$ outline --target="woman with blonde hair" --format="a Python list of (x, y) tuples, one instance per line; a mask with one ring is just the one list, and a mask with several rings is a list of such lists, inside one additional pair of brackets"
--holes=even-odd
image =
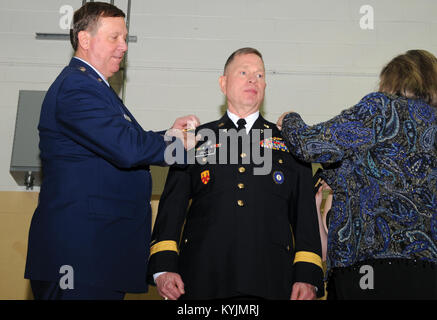
[(297, 113), (285, 113), (278, 121), (278, 127), (282, 127), (282, 134), (289, 144), (290, 151), (301, 160), (335, 166), (323, 178), (333, 191), (333, 201), (328, 220), (327, 268), (328, 280), (328, 299), (437, 299), (437, 57), (424, 50), (411, 50), (394, 58), (381, 70), (379, 91), (367, 95), (356, 105), (343, 111), (331, 120), (312, 126), (306, 125)]

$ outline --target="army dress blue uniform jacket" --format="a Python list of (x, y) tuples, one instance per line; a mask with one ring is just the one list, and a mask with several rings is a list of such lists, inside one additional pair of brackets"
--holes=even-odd
[[(198, 161), (183, 168), (170, 168), (159, 206), (152, 236), (151, 253), (148, 270), (150, 283), (153, 284), (152, 274), (165, 271), (179, 273), (185, 285), (184, 299), (217, 299), (238, 296), (253, 296), (270, 299), (290, 299), (293, 282), (305, 282), (317, 286), (319, 296), (323, 295), (323, 274), (321, 256), (321, 244), (313, 188), (311, 166), (296, 161), (288, 151), (276, 126), (259, 116), (249, 133), (253, 136), (254, 130), (259, 130), (262, 140), (251, 139), (251, 152), (241, 152), (238, 163), (220, 164), (220, 154), (226, 151), (229, 158), (231, 145), (220, 144), (220, 131), (235, 130), (235, 126), (226, 113), (221, 119), (198, 127), (198, 132), (202, 133), (201, 129), (209, 129), (216, 135), (215, 148), (202, 155), (202, 147), (210, 142), (204, 134), (204, 141), (199, 142), (196, 154)], [(252, 157), (256, 143), (272, 150), (272, 169), (268, 174), (254, 175), (255, 162)], [(265, 137), (266, 129), (272, 130), (270, 139)], [(216, 159), (214, 165), (209, 159)]]
[(61, 266), (72, 267), (75, 282), (127, 292), (147, 292), (146, 269), (149, 250), (151, 219), (150, 199), (151, 191), (151, 176), (147, 165), (164, 163), (165, 142), (162, 134), (143, 130), (115, 93), (91, 67), (74, 57), (50, 87), (43, 102), (39, 124), (40, 144), (40, 154), (42, 162), (43, 176), (38, 205), (31, 223), (25, 277), (33, 280), (58, 281), (62, 277)]

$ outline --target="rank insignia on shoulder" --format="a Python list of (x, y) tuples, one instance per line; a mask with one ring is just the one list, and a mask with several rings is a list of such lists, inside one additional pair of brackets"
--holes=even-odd
[(264, 148), (272, 149), (273, 150), (277, 150), (285, 152), (287, 152), (289, 151), (282, 138), (273, 137), (271, 138), (265, 139), (260, 141), (260, 146)]
[(201, 179), (202, 183), (206, 185), (210, 180), (210, 171), (208, 170), (204, 170), (206, 171), (201, 172)]
[(280, 171), (275, 171), (273, 174), (273, 179), (276, 184), (282, 184), (284, 181), (284, 174)]
[(124, 114), (124, 117), (127, 121), (132, 122), (132, 121), (130, 117), (128, 115)]

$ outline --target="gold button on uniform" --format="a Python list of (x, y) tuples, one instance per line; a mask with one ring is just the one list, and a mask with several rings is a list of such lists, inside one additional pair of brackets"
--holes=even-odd
[(238, 206), (243, 207), (244, 205), (244, 201), (242, 200), (238, 200), (237, 202)]
[(238, 186), (239, 189), (244, 189), (245, 187), (246, 186), (242, 183), (239, 183)]
[(241, 153), (240, 157), (242, 158), (246, 158), (247, 156), (247, 154), (243, 152), (244, 153)]
[(247, 170), (243, 167), (241, 167), (238, 169), (240, 173), (243, 173)]
[(279, 164), (283, 164), (284, 163), (283, 159), (280, 159), (278, 160)]

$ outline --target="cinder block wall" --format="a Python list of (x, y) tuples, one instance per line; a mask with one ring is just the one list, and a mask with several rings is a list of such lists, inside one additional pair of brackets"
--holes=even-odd
[[(177, 115), (196, 114), (204, 122), (215, 120), (222, 114), (225, 102), (217, 84), (226, 59), (235, 49), (246, 46), (256, 47), (263, 53), (267, 71), (266, 97), (262, 110), (267, 119), (274, 122), (282, 112), (292, 109), (299, 112), (309, 124), (329, 119), (343, 109), (356, 103), (363, 96), (377, 87), (379, 71), (393, 56), (412, 48), (423, 48), (437, 54), (437, 0), (310, 0), (219, 0), (132, 0), (130, 34), (138, 37), (138, 43), (131, 43), (129, 47), (126, 92), (126, 104), (146, 130), (158, 130), (170, 127)], [(46, 90), (57, 75), (70, 59), (73, 53), (68, 41), (35, 40), (35, 32), (66, 33), (60, 26), (67, 16), (59, 10), (69, 4), (74, 10), (80, 7), (82, 0), (7, 1), (0, 1), (0, 97), (0, 144), (2, 148), (0, 155), (0, 299), (29, 299), (28, 285), (23, 278), (27, 233), (32, 213), (37, 201), (36, 193), (28, 193), (14, 181), (9, 172), (19, 90)], [(371, 6), (374, 14), (373, 29), (362, 30), (360, 20), (367, 17), (359, 9), (365, 5)], [(114, 1), (124, 11), (127, 7), (127, 0)]]

